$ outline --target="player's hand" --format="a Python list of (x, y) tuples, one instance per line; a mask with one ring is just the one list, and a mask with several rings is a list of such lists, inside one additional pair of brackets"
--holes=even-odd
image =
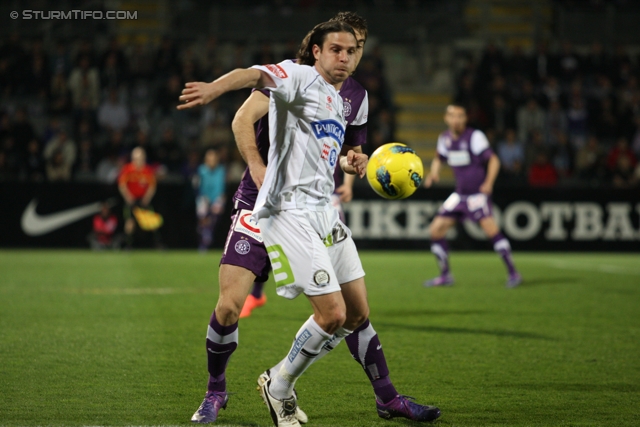
[(489, 183), (485, 182), (479, 187), (479, 191), (484, 194), (489, 195), (493, 194), (492, 193), (493, 185)]
[(266, 165), (257, 163), (249, 166), (250, 175), (259, 191), (262, 186), (265, 178), (266, 172)]
[(214, 83), (194, 82), (187, 82), (179, 99), (182, 103), (177, 106), (178, 111), (191, 108), (209, 103), (216, 98)]
[(353, 197), (353, 191), (352, 187), (344, 184), (340, 186), (334, 191), (340, 196), (340, 199), (341, 203), (347, 203), (351, 201)]
[(439, 175), (430, 173), (430, 174), (427, 175), (423, 183), (423, 185), (425, 188), (429, 188), (435, 183), (439, 182)]
[(352, 166), (355, 173), (361, 178), (363, 178), (366, 172), (366, 168), (368, 163), (368, 156), (363, 153), (357, 153), (353, 150), (349, 150), (347, 154), (347, 161), (348, 165)]

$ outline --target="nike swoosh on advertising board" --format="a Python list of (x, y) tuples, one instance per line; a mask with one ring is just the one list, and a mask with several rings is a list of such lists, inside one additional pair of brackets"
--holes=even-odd
[(21, 219), (21, 224), (23, 232), (30, 236), (38, 236), (46, 234), (98, 212), (101, 210), (102, 202), (97, 202), (65, 210), (60, 212), (44, 215), (39, 215), (36, 211), (37, 199), (33, 199), (26, 207)]

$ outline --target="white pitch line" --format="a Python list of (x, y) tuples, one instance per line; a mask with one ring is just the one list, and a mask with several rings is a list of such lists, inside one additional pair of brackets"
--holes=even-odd
[(553, 260), (547, 260), (546, 263), (555, 268), (568, 270), (591, 271), (627, 275), (636, 275), (640, 276), (640, 271), (610, 264), (582, 264)]

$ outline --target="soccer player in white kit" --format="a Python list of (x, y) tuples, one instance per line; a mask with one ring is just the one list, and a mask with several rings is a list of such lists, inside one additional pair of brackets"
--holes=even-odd
[[(296, 413), (297, 405), (293, 390), (296, 381), (321, 353), (352, 332), (344, 324), (359, 326), (368, 316), (364, 272), (349, 230), (340, 220), (330, 200), (334, 188), (333, 173), (337, 161), (346, 173), (364, 176), (368, 157), (343, 145), (345, 128), (343, 101), (337, 90), (353, 70), (353, 58), (357, 48), (354, 30), (345, 23), (337, 21), (320, 24), (312, 32), (308, 55), (298, 64), (288, 61), (273, 65), (257, 66), (244, 70), (236, 70), (211, 83), (188, 83), (183, 91), (181, 109), (204, 104), (228, 91), (248, 87), (269, 87), (271, 92), (269, 112), (271, 142), (265, 179), (259, 193), (253, 215), (257, 220), (271, 260), (279, 295), (292, 299), (304, 292), (315, 312), (301, 327), (288, 354), (280, 364), (262, 374), (259, 380), (262, 395), (276, 426), (300, 426)], [(386, 411), (389, 417), (394, 416), (398, 406), (409, 405), (405, 397), (390, 405), (378, 405), (378, 412)], [(437, 408), (413, 404), (424, 414), (421, 420), (433, 420), (441, 414)]]

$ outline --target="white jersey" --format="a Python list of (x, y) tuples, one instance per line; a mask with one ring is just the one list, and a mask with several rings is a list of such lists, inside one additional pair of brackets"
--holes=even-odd
[(264, 182), (259, 192), (254, 209), (254, 217), (264, 218), (275, 212), (293, 209), (305, 209), (315, 211), (328, 211), (331, 207), (331, 195), (334, 189), (333, 173), (344, 141), (346, 122), (344, 115), (343, 101), (337, 90), (322, 77), (314, 67), (297, 64), (291, 61), (285, 61), (278, 64), (253, 67), (269, 74), (276, 86), (271, 91), (269, 110), (270, 146), (268, 156), (268, 164)]

